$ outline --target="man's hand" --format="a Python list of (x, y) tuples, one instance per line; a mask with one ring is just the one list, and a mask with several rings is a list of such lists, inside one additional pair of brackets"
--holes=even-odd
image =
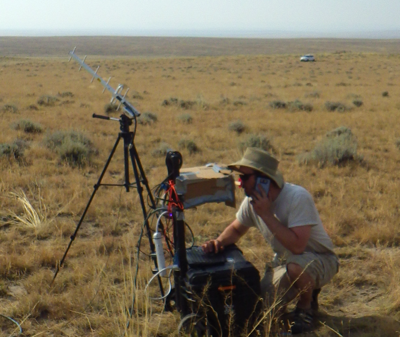
[(201, 246), (204, 252), (207, 253), (217, 253), (221, 252), (224, 248), (224, 247), (218, 239), (214, 239), (206, 242)]
[(264, 219), (269, 219), (270, 217), (274, 217), (274, 215), (272, 211), (271, 210), (271, 206), (272, 202), (268, 196), (265, 192), (261, 185), (257, 185), (258, 190), (254, 189), (252, 196), (251, 194), (251, 198), (252, 200), (250, 202), (253, 206), (255, 213)]

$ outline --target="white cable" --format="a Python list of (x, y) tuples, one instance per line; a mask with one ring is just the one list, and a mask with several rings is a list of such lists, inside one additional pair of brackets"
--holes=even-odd
[(158, 232), (158, 228), (160, 221), (162, 217), (163, 216), (168, 213), (169, 213), (167, 209), (166, 211), (162, 212), (158, 218), (157, 220), (156, 227), (156, 232)]
[(145, 288), (145, 292), (147, 292), (147, 289), (148, 287), (151, 283), (160, 273), (169, 269), (170, 269), (170, 271), (168, 275), (169, 287), (168, 291), (167, 292), (164, 296), (160, 297), (149, 297), (150, 299), (155, 300), (161, 300), (167, 297), (171, 291), (172, 287), (171, 281), (170, 278), (172, 271), (175, 270), (179, 269), (179, 267), (175, 265), (170, 265), (172, 266), (168, 266), (160, 270), (151, 277), (147, 284)]

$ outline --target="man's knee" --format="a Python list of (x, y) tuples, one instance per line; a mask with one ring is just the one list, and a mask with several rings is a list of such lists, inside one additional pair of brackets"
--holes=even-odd
[(287, 273), (292, 283), (296, 283), (300, 281), (299, 283), (303, 283), (305, 282), (310, 285), (313, 286), (315, 285), (315, 281), (312, 277), (303, 267), (298, 264), (292, 262), (287, 264), (286, 269), (287, 269)]
[(302, 267), (299, 265), (295, 263), (288, 263), (286, 267), (287, 273), (292, 282), (299, 278), (303, 273), (304, 272)]

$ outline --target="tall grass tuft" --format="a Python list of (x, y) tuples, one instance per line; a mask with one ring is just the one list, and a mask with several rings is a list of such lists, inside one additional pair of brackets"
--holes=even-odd
[(210, 106), (209, 105), (206, 101), (202, 94), (198, 94), (196, 98), (196, 103), (197, 107), (203, 110), (208, 110)]
[(47, 210), (39, 193), (39, 204), (37, 209), (34, 208), (31, 203), (22, 189), (16, 192), (10, 192), (9, 197), (16, 200), (22, 207), (23, 211), (20, 215), (10, 210), (8, 212), (13, 224), (22, 225), (29, 228), (33, 228), (37, 229), (47, 222)]
[(361, 162), (363, 157), (357, 154), (357, 141), (350, 128), (342, 126), (327, 133), (325, 137), (319, 142), (311, 152), (300, 155), (298, 159), (301, 164), (316, 164), (322, 166), (322, 167), (328, 164), (333, 165), (341, 166), (349, 162)]
[(84, 166), (89, 163), (93, 154), (97, 153), (92, 141), (83, 134), (77, 131), (72, 130), (70, 131), (57, 131), (52, 134), (47, 135), (44, 140), (45, 146), (55, 152), (59, 155), (61, 160), (66, 162), (73, 167), (78, 166)]

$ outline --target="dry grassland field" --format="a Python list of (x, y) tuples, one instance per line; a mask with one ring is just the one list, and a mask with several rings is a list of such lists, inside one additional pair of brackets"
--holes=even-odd
[[(260, 146), (272, 152), (279, 160), (286, 181), (302, 185), (311, 192), (325, 227), (334, 242), (341, 264), (339, 273), (321, 292), (317, 329), (308, 336), (399, 336), (400, 302), (399, 168), (400, 158), (400, 50), (398, 41), (360, 41), (342, 41), (307, 40), (305, 50), (301, 40), (274, 40), (278, 52), (262, 49), (269, 41), (257, 40), (261, 47), (246, 54), (246, 40), (212, 40), (212, 49), (205, 39), (199, 49), (194, 38), (184, 49), (178, 39), (172, 46), (162, 39), (153, 40), (152, 48), (136, 53), (126, 51), (120, 43), (115, 49), (110, 38), (76, 39), (78, 56), (90, 55), (86, 61), (94, 70), (100, 65), (99, 74), (115, 88), (119, 83), (131, 88), (126, 97), (140, 112), (134, 141), (151, 187), (166, 179), (165, 150), (171, 148), (182, 152), (184, 168), (213, 163), (226, 164), (239, 159), (247, 146)], [(156, 281), (144, 292), (154, 266), (146, 255), (148, 240), (144, 237), (138, 260), (136, 249), (143, 221), (138, 195), (134, 188), (128, 194), (123, 187), (100, 187), (54, 284), (50, 286), (58, 262), (62, 257), (118, 135), (119, 122), (91, 118), (93, 113), (117, 117), (122, 113), (109, 106), (110, 96), (98, 82), (90, 83), (91, 76), (74, 61), (68, 62), (68, 53), (74, 46), (70, 40), (40, 41), (42, 49), (32, 53), (20, 43), (37, 45), (39, 40), (2, 39), (0, 65), (0, 203), (0, 336), (17, 336), (20, 330), (10, 317), (21, 325), (24, 336), (133, 336), (176, 336), (180, 317), (177, 312), (165, 312), (161, 301), (148, 298), (161, 296)], [(236, 209), (220, 204), (207, 204), (186, 212), (186, 221), (192, 229), (197, 245), (218, 235), (233, 218), (244, 193), (238, 189)], [(251, 230), (238, 244), (244, 254), (262, 273), (273, 253), (259, 233)], [(120, 144), (102, 182), (116, 184), (124, 181), (123, 151)], [(300, 63), (299, 56), (312, 52), (317, 62)], [(135, 301), (132, 320), (127, 317), (134, 295)], [(139, 267), (137, 287), (133, 286), (137, 263)], [(174, 46), (184, 54), (167, 53)], [(266, 326), (270, 337), (278, 334)]]

